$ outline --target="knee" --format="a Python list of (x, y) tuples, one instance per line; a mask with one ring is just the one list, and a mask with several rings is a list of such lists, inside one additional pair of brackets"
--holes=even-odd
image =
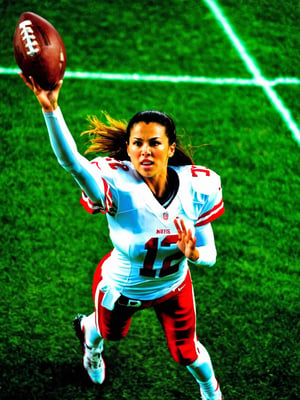
[(100, 329), (101, 335), (104, 339), (112, 341), (119, 341), (127, 336), (128, 331), (130, 326), (129, 323), (120, 324), (118, 320), (110, 319), (109, 323), (105, 322), (100, 323)]
[(169, 349), (174, 360), (181, 365), (187, 366), (193, 363), (197, 358), (197, 356), (198, 358), (196, 345), (194, 340), (188, 339), (190, 340), (184, 340), (176, 341), (172, 343), (169, 344)]

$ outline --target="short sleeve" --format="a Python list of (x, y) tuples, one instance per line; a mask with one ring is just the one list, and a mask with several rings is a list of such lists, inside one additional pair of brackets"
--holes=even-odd
[(222, 193), (221, 181), (220, 177), (216, 173), (212, 171), (207, 169), (207, 173), (205, 177), (199, 183), (200, 192), (199, 196), (201, 196), (202, 200), (205, 199), (204, 203), (199, 216), (195, 225), (196, 227), (205, 225), (213, 221), (222, 215), (225, 211)]

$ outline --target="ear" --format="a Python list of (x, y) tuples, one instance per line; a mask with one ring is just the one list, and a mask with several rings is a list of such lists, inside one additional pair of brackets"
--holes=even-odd
[(127, 153), (130, 159), (130, 155), (128, 150), (129, 146), (129, 144), (126, 140), (126, 145)]
[(176, 147), (176, 143), (175, 142), (169, 146), (169, 158), (173, 156), (175, 152)]

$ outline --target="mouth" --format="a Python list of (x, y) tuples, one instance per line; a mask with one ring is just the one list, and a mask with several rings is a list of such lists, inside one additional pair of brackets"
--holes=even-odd
[(144, 160), (146, 161), (142, 161), (141, 164), (142, 165), (146, 166), (153, 165), (153, 162), (148, 160)]
[(154, 162), (149, 160), (144, 160), (140, 162), (141, 167), (145, 170), (149, 169), (153, 166)]

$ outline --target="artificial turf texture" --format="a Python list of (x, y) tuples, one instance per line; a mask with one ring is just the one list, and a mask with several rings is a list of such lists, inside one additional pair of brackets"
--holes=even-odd
[[(226, 400), (299, 400), (299, 317), (300, 313), (299, 254), (299, 206), (300, 200), (299, 147), (283, 119), (267, 98), (260, 87), (252, 86), (65, 79), (60, 98), (60, 107), (82, 153), (86, 149), (85, 140), (79, 134), (88, 127), (87, 116), (106, 110), (115, 118), (128, 119), (137, 111), (148, 108), (164, 110), (174, 118), (184, 143), (193, 145), (195, 161), (221, 174), (226, 213), (213, 224), (219, 259), (214, 267), (204, 271), (191, 266), (197, 306), (197, 329), (199, 337), (210, 353)], [(0, 399), (83, 400), (87, 399), (108, 400), (199, 400), (197, 384), (185, 368), (175, 364), (167, 350), (164, 335), (151, 309), (136, 314), (127, 338), (118, 343), (106, 343), (104, 354), (107, 366), (107, 379), (102, 387), (92, 386), (82, 366), (81, 350), (72, 329), (72, 320), (77, 312), (90, 313), (93, 309), (91, 286), (94, 269), (101, 258), (111, 249), (105, 217), (88, 215), (79, 204), (80, 190), (70, 176), (58, 165), (50, 147), (42, 115), (34, 96), (16, 75), (1, 75), (0, 80), (1, 105), (0, 178), (2, 195), (0, 202), (1, 227), (0, 304), (1, 331), (0, 352)], [(78, 71), (243, 78), (252, 78), (236, 51), (203, 1), (88, 1), (1, 1), (0, 67), (16, 67), (13, 54), (12, 39), (16, 23), (22, 11), (32, 11), (49, 20), (61, 33), (66, 45), (69, 70)], [(266, 78), (299, 77), (300, 11), (298, 1), (241, 1), (219, 0), (219, 4), (240, 38)], [(300, 123), (299, 85), (281, 85), (274, 88), (296, 121)]]

